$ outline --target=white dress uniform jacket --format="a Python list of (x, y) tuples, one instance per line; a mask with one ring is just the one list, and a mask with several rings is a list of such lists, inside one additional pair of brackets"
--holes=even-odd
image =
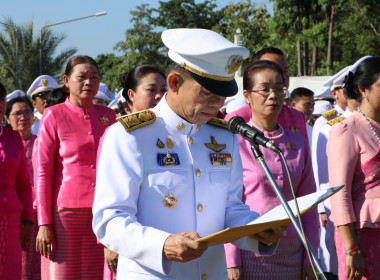
[(40, 123), (42, 116), (42, 114), (38, 111), (34, 113), (33, 123), (31, 129), (31, 133), (35, 135), (39, 134), (38, 133), (38, 131)]
[[(254, 212), (250, 212), (249, 207), (241, 202), (242, 190), (242, 168), (238, 142), (235, 136), (227, 130), (207, 124), (195, 125), (187, 122), (174, 113), (168, 105), (165, 96), (153, 110), (157, 118), (155, 122), (127, 133), (121, 123), (113, 124), (105, 135), (99, 158), (97, 173), (97, 180), (93, 210), (93, 229), (101, 243), (119, 254), (117, 279), (216, 279), (227, 279), (226, 264), (223, 245), (214, 246), (207, 249), (200, 258), (186, 263), (172, 262), (163, 257), (163, 247), (168, 235), (188, 231), (196, 231), (202, 237), (230, 227), (245, 224), (259, 215)], [(226, 148), (219, 153), (232, 154), (232, 165), (212, 166), (209, 154), (216, 153), (204, 145), (211, 142), (212, 135), (219, 144), (225, 144)], [(241, 248), (262, 253), (272, 254), (274, 250), (273, 246), (265, 248), (252, 238), (244, 238), (234, 243)], [(179, 164), (171, 166), (162, 166), (157, 163), (157, 154), (165, 154), (168, 150), (172, 156), (178, 154)], [(171, 193), (177, 201), (173, 208), (165, 207), (163, 200)], [(156, 146), (158, 137), (166, 147), (161, 149)], [(172, 141), (173, 146), (167, 143), (167, 137)]]
[[(319, 121), (319, 126), (318, 133), (315, 133), (315, 127), (313, 130), (312, 155), (312, 159), (313, 169), (315, 176), (317, 191), (321, 191), (330, 188), (329, 184), (326, 147), (332, 125), (328, 123), (328, 120), (322, 116), (316, 121)], [(320, 242), (318, 250), (319, 257), (322, 267), (326, 271), (331, 272), (338, 275), (338, 265), (336, 252), (334, 238), (334, 225), (331, 220), (327, 220), (326, 229), (322, 226), (320, 219)], [(331, 210), (330, 199), (327, 199), (318, 205), (318, 213), (326, 213), (327, 217), (329, 217)], [(337, 119), (342, 116), (342, 110), (337, 105), (336, 108), (338, 114), (329, 120)]]

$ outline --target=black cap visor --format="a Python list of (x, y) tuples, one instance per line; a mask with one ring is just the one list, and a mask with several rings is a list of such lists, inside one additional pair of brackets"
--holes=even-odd
[(193, 79), (197, 81), (200, 85), (209, 91), (217, 95), (225, 97), (230, 97), (236, 95), (238, 91), (238, 87), (236, 82), (235, 79), (234, 79), (230, 81), (219, 81), (204, 77), (197, 75), (190, 71), (188, 71), (191, 75)]
[(48, 93), (52, 91), (52, 89), (47, 90), (43, 91), (33, 94), (32, 97), (33, 101), (36, 97), (45, 97)]

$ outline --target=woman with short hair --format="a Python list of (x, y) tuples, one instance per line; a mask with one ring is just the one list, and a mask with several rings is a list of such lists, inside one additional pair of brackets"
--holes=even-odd
[(31, 230), (29, 242), (22, 247), (22, 279), (40, 279), (41, 256), (35, 249), (35, 243), (38, 230), (36, 208), (36, 193), (33, 180), (34, 177), (32, 160), (33, 148), (36, 137), (37, 136), (31, 133), (31, 129), (33, 122), (33, 105), (27, 97), (17, 97), (8, 101), (5, 116), (6, 120), (13, 130), (18, 131), (22, 139), (22, 141), (26, 155), (27, 164), (28, 168), (30, 185), (31, 187), (33, 196), (34, 224)]
[[(315, 192), (315, 185), (308, 142), (304, 137), (282, 127), (278, 122), (277, 118), (282, 108), (286, 94), (286, 89), (281, 68), (273, 61), (261, 60), (253, 63), (246, 68), (243, 78), (243, 94), (252, 111), (251, 119), (248, 124), (256, 128), (281, 149), (289, 167), (295, 193), (297, 197), (306, 195)], [(314, 277), (306, 251), (303, 247), (302, 243), (293, 226), (289, 226), (281, 240), (275, 253), (270, 256), (261, 256), (252, 252), (241, 250), (230, 244), (226, 244), (226, 254), (229, 279), (257, 279), (261, 280), (270, 279), (307, 279), (314, 279)], [(251, 143), (238, 135), (239, 146), (243, 167), (243, 202), (250, 206), (250, 210), (262, 214), (281, 203), (265, 174), (259, 162), (255, 159), (251, 150)], [(259, 147), (279, 187), (288, 201), (293, 199), (289, 180), (286, 174), (285, 167), (278, 154), (270, 150)], [(318, 219), (316, 209), (312, 209), (302, 217), (306, 236), (316, 250), (318, 242)]]
[[(0, 279), (21, 279), (22, 271), (22, 246), (26, 246), (28, 242), (34, 219), (33, 214), (33, 209), (32, 190), (28, 174), (27, 162), (24, 147), (19, 132), (15, 131), (11, 128), (0, 125), (0, 222)], [(6, 112), (6, 93), (5, 88), (0, 82), (0, 120), (2, 120)], [(30, 112), (22, 112), (22, 114), (26, 113)]]

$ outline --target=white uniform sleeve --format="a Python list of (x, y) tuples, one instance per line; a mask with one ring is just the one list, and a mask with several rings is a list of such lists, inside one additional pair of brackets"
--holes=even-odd
[(170, 234), (152, 227), (142, 226), (137, 220), (136, 215), (141, 183), (143, 179), (143, 160), (138, 143), (132, 134), (126, 132), (120, 123), (113, 124), (105, 135), (99, 158), (97, 170), (97, 178), (94, 202), (93, 205), (93, 229), (98, 239), (104, 245), (108, 248), (127, 258), (131, 259), (147, 267), (166, 275), (171, 264), (163, 259), (162, 253), (165, 241)]
[[(232, 185), (228, 194), (228, 198), (226, 207), (225, 224), (225, 228), (237, 226), (245, 225), (259, 216), (259, 214), (255, 212), (249, 211), (249, 206), (242, 203), (243, 182), (242, 171), (242, 164), (239, 152), (239, 147), (238, 142), (236, 137), (234, 137), (233, 154), (235, 156), (233, 159), (234, 167), (231, 173), (231, 179)], [(241, 249), (251, 251), (258, 253), (262, 255), (270, 255), (274, 252), (277, 247), (277, 243), (272, 246), (260, 246), (258, 241), (250, 237), (246, 237), (236, 241), (231, 244), (233, 244)]]

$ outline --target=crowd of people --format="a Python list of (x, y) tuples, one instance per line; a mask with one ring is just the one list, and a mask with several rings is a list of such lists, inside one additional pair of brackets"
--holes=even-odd
[(121, 91), (115, 95), (106, 84), (100, 82), (101, 73), (95, 59), (85, 55), (78, 55), (69, 59), (61, 82), (48, 75), (39, 76), (26, 92), (17, 90), (9, 94), (0, 82), (0, 240), (0, 279), (20, 280), (63, 279), (201, 279), (233, 279), (319, 279), (313, 262), (292, 225), (271, 228), (224, 245), (209, 246), (197, 239), (231, 227), (243, 226), (281, 203), (265, 173), (251, 151), (251, 143), (229, 131), (227, 122), (237, 115), (281, 149), (290, 171), (290, 181), (286, 173), (286, 167), (278, 154), (260, 147), (274, 179), (288, 201), (293, 199), (292, 192), (298, 197), (344, 185), (341, 190), (302, 216), (303, 228), (327, 279), (377, 279), (380, 274), (380, 106), (380, 57), (365, 56), (332, 76), (324, 85), (326, 90), (316, 94), (305, 85), (289, 92), (289, 76), (286, 55), (279, 48), (269, 47), (256, 52), (243, 74), (243, 100), (233, 99), (239, 89), (233, 75), (249, 56), (248, 49), (234, 44), (215, 32), (201, 29), (173, 29), (162, 32), (162, 41), (169, 51), (165, 73), (162, 66), (140, 65), (126, 72), (120, 79)]

